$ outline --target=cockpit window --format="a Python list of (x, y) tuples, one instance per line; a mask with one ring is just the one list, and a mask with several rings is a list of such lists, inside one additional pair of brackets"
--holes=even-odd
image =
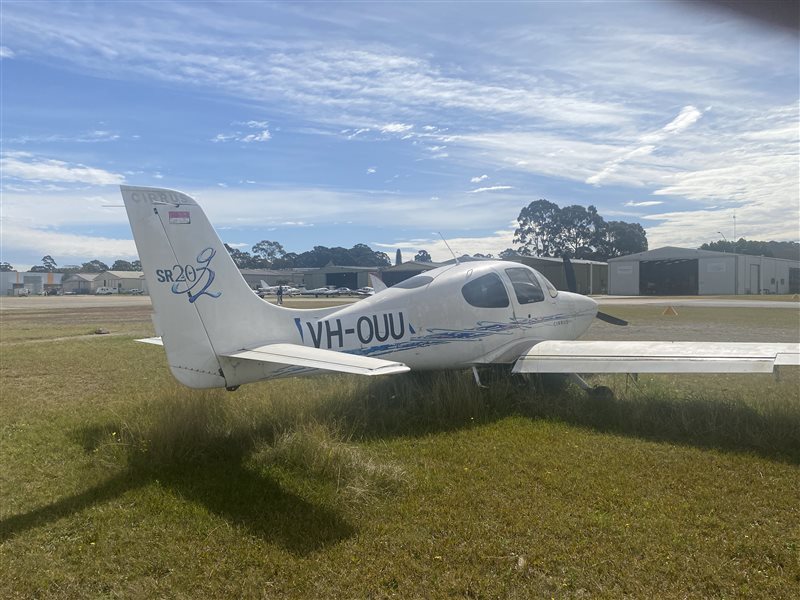
[(554, 285), (545, 277), (539, 273), (539, 276), (544, 282), (551, 298), (557, 297), (558, 291)]
[(394, 288), (407, 289), (412, 289), (416, 288), (421, 287), (428, 284), (433, 281), (433, 277), (426, 275), (416, 275), (397, 284), (393, 286)]
[(544, 301), (544, 294), (542, 289), (533, 272), (525, 268), (508, 268), (506, 272), (513, 285), (514, 291), (517, 299), (520, 304), (526, 304)]
[(466, 301), (473, 306), (483, 308), (503, 308), (509, 306), (509, 299), (505, 288), (499, 276), (493, 273), (490, 273), (477, 278), (462, 287), (462, 293)]

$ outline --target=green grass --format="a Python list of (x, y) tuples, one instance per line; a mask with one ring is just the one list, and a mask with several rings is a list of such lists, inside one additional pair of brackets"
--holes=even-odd
[[(489, 390), (476, 389), (468, 372), (372, 379), (334, 376), (248, 385), (235, 392), (190, 392), (172, 381), (159, 348), (134, 343), (125, 335), (67, 339), (51, 343), (26, 343), (24, 334), (3, 318), (0, 418), (0, 596), (9, 598), (176, 597), (362, 598), (699, 597), (788, 598), (800, 595), (800, 382), (794, 369), (777, 381), (771, 376), (645, 376), (635, 383), (619, 375), (596, 380), (615, 388), (616, 400), (591, 401), (572, 387), (550, 392), (530, 382), (484, 373)], [(793, 339), (796, 310), (754, 311), (681, 309), (676, 321), (637, 311), (639, 307), (614, 307), (613, 313), (632, 320), (634, 328), (612, 330), (634, 337), (639, 327), (663, 339), (699, 326), (753, 339), (765, 331)], [(121, 315), (118, 325), (111, 309), (90, 324), (133, 335), (150, 335), (147, 313)], [(51, 338), (63, 338), (71, 326), (43, 313), (31, 316)], [(589, 335), (604, 338), (606, 324), (598, 322)]]

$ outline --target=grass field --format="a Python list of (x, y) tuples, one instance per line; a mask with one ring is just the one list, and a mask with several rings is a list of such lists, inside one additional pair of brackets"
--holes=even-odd
[[(800, 598), (800, 377), (795, 369), (771, 375), (607, 377), (599, 381), (615, 388), (616, 400), (590, 400), (572, 388), (550, 391), (530, 382), (486, 374), (489, 390), (475, 388), (470, 374), (454, 373), (367, 379), (342, 376), (272, 382), (241, 387), (236, 393), (188, 391), (173, 382), (160, 349), (130, 341), (152, 333), (148, 307), (109, 305), (104, 307), (0, 309), (0, 598), (153, 598), (241, 597), (270, 598), (654, 598)], [(792, 309), (681, 308), (677, 317), (662, 316), (663, 308), (614, 306), (609, 312), (632, 321), (628, 329), (597, 322), (588, 333), (591, 338), (798, 341), (800, 314)]]

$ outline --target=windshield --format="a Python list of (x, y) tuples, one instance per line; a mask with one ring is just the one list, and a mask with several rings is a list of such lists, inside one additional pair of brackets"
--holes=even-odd
[(544, 301), (544, 293), (532, 270), (526, 268), (519, 267), (506, 269), (507, 274), (512, 283), (515, 294), (519, 304), (527, 304)]

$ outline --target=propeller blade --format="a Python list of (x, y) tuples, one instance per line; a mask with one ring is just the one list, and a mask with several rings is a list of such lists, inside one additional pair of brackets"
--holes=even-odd
[(627, 326), (628, 322), (624, 320), (619, 318), (600, 311), (595, 314), (597, 318), (605, 322), (609, 323), (613, 325), (623, 326)]
[(565, 272), (565, 276), (567, 287), (569, 292), (576, 292), (577, 288), (576, 279), (573, 265), (569, 259), (565, 254), (562, 258)]

